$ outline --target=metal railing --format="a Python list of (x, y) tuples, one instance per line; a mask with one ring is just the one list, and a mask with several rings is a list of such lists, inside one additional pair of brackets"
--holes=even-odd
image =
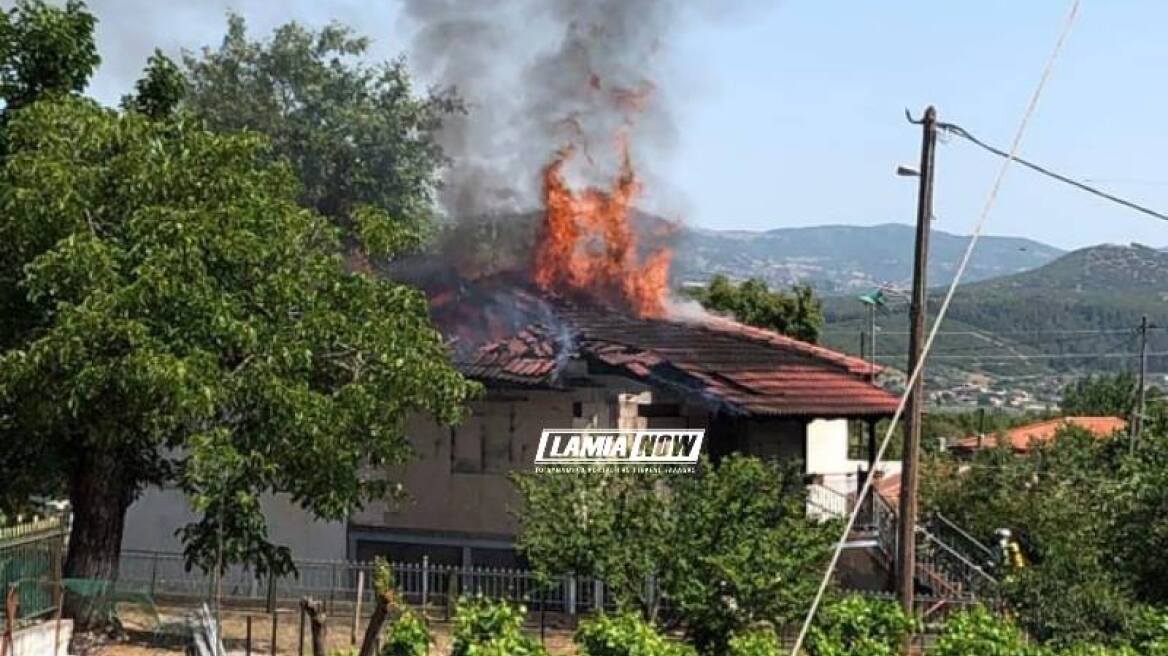
[[(68, 523), (63, 517), (49, 517), (11, 526), (0, 528), (0, 610), (11, 594), (16, 607), (16, 618), (20, 624), (52, 613), (57, 608), (60, 591), (60, 574), (67, 537)], [(0, 611), (0, 628), (7, 622), (4, 613)]]
[(982, 570), (991, 571), (995, 568), (998, 561), (998, 556), (992, 549), (976, 539), (969, 533), (940, 513), (932, 513), (928, 516), (926, 525), (928, 530), (940, 540), (960, 553), (965, 559), (977, 564)]
[[(254, 572), (238, 567), (228, 568), (216, 590), (214, 578), (198, 569), (187, 570), (182, 554), (145, 551), (123, 551), (120, 561), (119, 586), (131, 586), (158, 600), (204, 599), (218, 595), (224, 602), (247, 605), (294, 603), (307, 596), (323, 601), (330, 610), (336, 605), (356, 602), (359, 580), (363, 580), (362, 604), (373, 603), (372, 563), (349, 561), (296, 561), (296, 574), (282, 577), (257, 577)], [(391, 563), (395, 584), (404, 601), (413, 605), (449, 607), (461, 596), (481, 596), (526, 604), (532, 610), (571, 614), (584, 613), (600, 609), (615, 610), (615, 601), (608, 586), (592, 577), (555, 576), (542, 579), (531, 570), (447, 566), (433, 564), (426, 559), (419, 563)]]
[(815, 519), (834, 519), (847, 517), (853, 508), (854, 500), (851, 496), (840, 492), (824, 485), (812, 483), (806, 486), (807, 496), (808, 515)]

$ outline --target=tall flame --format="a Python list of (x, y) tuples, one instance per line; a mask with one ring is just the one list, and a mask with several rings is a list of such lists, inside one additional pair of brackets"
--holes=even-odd
[(633, 169), (626, 139), (620, 140), (621, 166), (610, 190), (588, 187), (578, 191), (572, 189), (565, 177), (564, 167), (574, 154), (574, 148), (568, 147), (559, 151), (543, 172), (544, 220), (535, 253), (533, 279), (537, 286), (547, 291), (583, 293), (603, 302), (623, 307), (642, 317), (659, 317), (665, 314), (668, 274), (672, 253), (664, 248), (655, 250), (642, 260), (638, 252), (637, 239), (630, 221), (632, 203), (642, 189)]

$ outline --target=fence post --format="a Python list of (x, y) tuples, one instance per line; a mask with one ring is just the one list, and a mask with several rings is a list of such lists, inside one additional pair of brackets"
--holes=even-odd
[(271, 614), (271, 624), (270, 647), (270, 656), (276, 656), (277, 652), (277, 632), (278, 614), (273, 607)]
[(300, 604), (298, 638), (298, 656), (303, 656), (304, 648), (305, 616), (306, 614), (304, 604)]
[(357, 576), (356, 591), (356, 595), (351, 633), (351, 645), (356, 645), (360, 619), (362, 600), (364, 589), (364, 569), (358, 569)]
[(328, 613), (330, 614), (334, 612), (335, 608), (335, 595), (337, 584), (337, 563), (333, 561), (330, 565), (330, 592), (328, 606)]
[(429, 586), (429, 560), (428, 555), (424, 555), (422, 560), (421, 577), (421, 606), (423, 615), (424, 615), (428, 600)]
[(251, 646), (252, 640), (252, 615), (248, 614), (246, 617), (246, 631), (245, 652), (245, 656), (251, 656), (252, 652)]
[(457, 569), (451, 568), (448, 573), (447, 595), (445, 612), (447, 622), (451, 618), (453, 606), (457, 603), (459, 593), (460, 581), (460, 577)]
[(601, 579), (598, 578), (593, 580), (593, 606), (596, 611), (602, 611), (604, 607), (604, 585)]
[(150, 587), (150, 594), (152, 601), (156, 594), (156, 581), (158, 564), (159, 552), (154, 550), (152, 561)]
[(567, 580), (568, 586), (567, 594), (568, 600), (568, 609), (569, 615), (575, 616), (577, 610), (576, 606), (577, 590), (576, 579), (575, 575), (570, 575)]

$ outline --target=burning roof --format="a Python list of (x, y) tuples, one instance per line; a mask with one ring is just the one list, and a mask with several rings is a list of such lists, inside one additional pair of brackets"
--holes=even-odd
[[(518, 287), (506, 292), (511, 299), (499, 306), (523, 308), (541, 307), (538, 313), (525, 312), (531, 322), (510, 322), (514, 329), (487, 342), (478, 348), (459, 350), (458, 365), (466, 375), (493, 384), (550, 387), (563, 387), (558, 373), (569, 358), (586, 358), (593, 371), (620, 375), (701, 399), (737, 414), (766, 416), (880, 416), (894, 413), (898, 398), (867, 381), (870, 365), (863, 360), (771, 332), (719, 318), (698, 322), (638, 317), (585, 300), (556, 297)], [(436, 321), (448, 335), (458, 335), (467, 316), (455, 306), (436, 306)], [(473, 319), (476, 329), (485, 326), (482, 317)]]

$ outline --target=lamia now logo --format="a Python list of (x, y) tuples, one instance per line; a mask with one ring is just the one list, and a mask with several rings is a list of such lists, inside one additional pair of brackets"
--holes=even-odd
[(705, 431), (701, 429), (647, 430), (577, 429), (546, 429), (542, 432), (535, 460), (536, 465), (594, 464), (611, 465), (678, 465), (697, 464)]

